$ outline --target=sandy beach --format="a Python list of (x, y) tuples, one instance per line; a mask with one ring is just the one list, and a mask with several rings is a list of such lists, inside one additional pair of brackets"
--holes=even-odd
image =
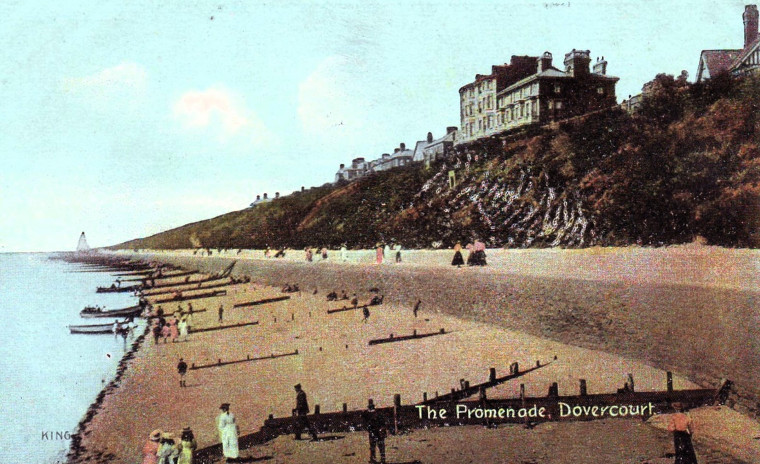
[[(474, 269), (453, 269), (436, 261), (375, 266), (358, 260), (352, 265), (332, 262), (308, 263), (295, 260), (275, 261), (237, 255), (236, 275), (250, 275), (254, 282), (230, 287), (226, 296), (193, 301), (193, 308), (208, 310), (194, 315), (193, 328), (219, 327), (217, 307), (225, 306), (223, 325), (258, 321), (258, 325), (195, 333), (187, 341), (155, 345), (150, 336), (135, 353), (116, 388), (106, 394), (99, 409), (82, 432), (81, 452), (76, 462), (141, 462), (140, 450), (151, 430), (158, 428), (175, 432), (186, 426), (192, 427), (202, 448), (219, 442), (214, 423), (220, 402), (231, 402), (242, 434), (257, 432), (268, 415), (289, 416), (295, 404), (293, 384), (302, 383), (312, 405), (319, 404), (323, 412), (338, 411), (345, 402), (349, 409), (363, 409), (370, 397), (381, 407), (391, 405), (396, 393), (405, 405), (422, 400), (422, 393), (447, 392), (464, 378), (474, 383), (486, 380), (492, 366), (503, 376), (513, 361), (525, 367), (558, 359), (549, 365), (489, 391), (490, 398), (516, 397), (523, 382), (528, 396), (544, 396), (550, 384), (557, 381), (561, 395), (578, 393), (579, 378), (587, 380), (589, 393), (610, 393), (621, 387), (628, 373), (634, 375), (637, 391), (665, 389), (665, 369), (673, 370), (675, 389), (715, 386), (722, 376), (734, 380), (746, 413), (755, 391), (757, 347), (743, 341), (759, 339), (753, 326), (742, 321), (757, 319), (756, 294), (749, 290), (752, 272), (718, 273), (702, 266), (703, 279), (663, 279), (669, 260), (643, 255), (653, 272), (664, 269), (656, 283), (623, 271), (645, 265), (630, 255), (604, 260), (572, 252), (585, 266), (573, 273), (572, 259), (541, 277), (516, 265)], [(598, 460), (582, 462), (661, 462), (672, 449), (672, 440), (653, 417), (651, 426), (634, 419), (541, 425), (532, 430), (506, 425), (495, 430), (467, 427), (419, 431), (388, 439), (391, 462), (574, 462), (591, 448)], [(758, 462), (760, 429), (755, 421), (726, 407), (693, 412), (698, 419), (697, 451), (714, 462)], [(305, 443), (284, 436), (243, 455), (282, 462), (366, 462), (366, 434), (354, 433), (332, 442)], [(326, 302), (325, 295), (331, 291), (357, 293), (361, 303), (368, 301), (375, 286), (386, 296), (384, 305), (372, 307), (368, 323), (363, 323), (361, 311), (326, 313), (349, 302)], [(136, 255), (215, 273), (230, 261), (231, 257), (199, 257), (183, 252)], [(196, 365), (297, 351), (299, 355), (189, 371), (186, 388), (180, 388), (176, 365), (180, 357)], [(232, 308), (236, 303), (280, 296), (279, 285), (298, 282), (302, 291), (285, 301), (246, 308)], [(371, 347), (366, 341), (394, 334), (427, 333), (446, 328), (447, 335)], [(740, 423), (744, 442), (723, 432)], [(702, 259), (724, 266), (726, 254), (720, 260), (701, 250)], [(417, 298), (423, 301), (418, 317), (414, 318), (412, 307)], [(162, 305), (167, 313), (176, 309), (176, 303)], [(757, 255), (742, 258), (752, 263)]]

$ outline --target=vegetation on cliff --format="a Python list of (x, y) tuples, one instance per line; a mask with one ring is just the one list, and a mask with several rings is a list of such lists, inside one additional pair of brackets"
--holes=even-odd
[(712, 245), (760, 247), (760, 146), (759, 129), (760, 81), (756, 78), (735, 79), (719, 75), (706, 83), (692, 84), (669, 75), (657, 75), (639, 113), (632, 116), (618, 109), (592, 114), (539, 129), (487, 139), (459, 149), (457, 154), (428, 168), (417, 163), (363, 178), (349, 184), (327, 185), (145, 238), (120, 244), (117, 248), (242, 248), (326, 246), (372, 247), (378, 242), (396, 242), (408, 247), (448, 246), (478, 238), (493, 246), (521, 246), (660, 245), (689, 242), (700, 236)]

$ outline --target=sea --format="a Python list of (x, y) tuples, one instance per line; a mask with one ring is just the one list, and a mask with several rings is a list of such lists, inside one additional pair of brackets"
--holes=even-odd
[(110, 335), (74, 335), (69, 333), (68, 324), (113, 323), (112, 319), (82, 319), (78, 314), (84, 306), (93, 305), (114, 309), (136, 304), (136, 297), (123, 293), (96, 294), (96, 286), (109, 286), (116, 278), (108, 272), (80, 272), (84, 266), (48, 259), (53, 255), (38, 253), (0, 253), (0, 463), (63, 463), (76, 427), (98, 394), (115, 376), (117, 366), (126, 349), (123, 338)]

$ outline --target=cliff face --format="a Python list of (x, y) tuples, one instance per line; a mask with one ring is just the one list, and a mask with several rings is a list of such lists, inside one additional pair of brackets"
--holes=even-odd
[(325, 246), (374, 247), (377, 242), (399, 243), (408, 248), (446, 247), (480, 238), (492, 247), (582, 247), (594, 245), (660, 245), (689, 242), (700, 236), (712, 245), (760, 247), (760, 81), (754, 77), (736, 80), (723, 76), (697, 86), (661, 74), (654, 80), (641, 112), (633, 116), (616, 109), (592, 114), (521, 134), (492, 138), (460, 147), (457, 153), (425, 170), (419, 163), (365, 177), (350, 184), (326, 185), (250, 208), (116, 246), (120, 248), (244, 248)]

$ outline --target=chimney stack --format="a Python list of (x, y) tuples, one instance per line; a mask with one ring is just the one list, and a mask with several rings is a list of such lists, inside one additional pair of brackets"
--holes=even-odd
[(431, 132), (428, 132), (427, 136), (427, 140), (426, 138), (428, 144), (433, 142), (433, 136)]
[(453, 132), (456, 132), (458, 128), (456, 127), (458, 126), (448, 126), (446, 129), (446, 133), (449, 134)]
[(602, 55), (601, 59), (597, 58), (597, 62), (594, 64), (593, 69), (593, 73), (598, 74), (604, 75), (606, 74), (606, 70), (607, 62)]
[(305, 187), (303, 185), (301, 188), (301, 192), (304, 192), (305, 191)]
[(268, 199), (268, 195), (269, 194), (265, 193), (264, 192), (263, 197), (264, 200)]
[(400, 143), (400, 151), (405, 151), (406, 147), (404, 142)]
[(277, 192), (276, 191), (275, 196), (276, 199), (279, 198), (280, 194), (281, 193)]
[(744, 29), (744, 48), (748, 47), (757, 37), (758, 35), (759, 15), (757, 5), (746, 5), (743, 15)]
[(544, 71), (548, 69), (552, 66), (552, 60), (553, 58), (550, 52), (546, 51), (538, 61), (538, 67), (537, 72), (539, 73)]
[(257, 195), (256, 197), (256, 201), (259, 201), (261, 199), (261, 195)]
[(398, 153), (400, 149), (399, 148), (395, 148), (394, 150), (394, 154)]
[(345, 168), (345, 164), (343, 163), (340, 164), (340, 169), (344, 169)]

